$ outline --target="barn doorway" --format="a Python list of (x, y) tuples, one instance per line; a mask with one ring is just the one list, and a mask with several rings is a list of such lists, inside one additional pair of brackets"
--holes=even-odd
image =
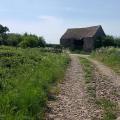
[(74, 45), (74, 49), (80, 50), (84, 50), (83, 49), (84, 40), (82, 39), (80, 40), (74, 40), (73, 43)]

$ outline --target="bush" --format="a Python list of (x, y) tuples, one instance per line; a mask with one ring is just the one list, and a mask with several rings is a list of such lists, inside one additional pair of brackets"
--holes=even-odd
[(38, 45), (38, 40), (37, 36), (31, 35), (24, 35), (22, 41), (19, 45), (19, 46), (24, 48), (31, 47), (37, 47)]

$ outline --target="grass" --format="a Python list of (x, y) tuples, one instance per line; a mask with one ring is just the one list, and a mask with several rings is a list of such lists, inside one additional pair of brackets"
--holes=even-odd
[(96, 96), (95, 91), (95, 86), (93, 84), (93, 80), (94, 74), (93, 76), (94, 68), (90, 61), (85, 58), (80, 57), (80, 62), (83, 68), (85, 78), (85, 82), (87, 85), (87, 90), (89, 94), (93, 97), (95, 97)]
[(0, 120), (41, 120), (44, 118), (44, 114), (46, 107), (46, 103), (48, 99), (49, 93), (53, 84), (57, 83), (57, 81), (63, 77), (67, 65), (69, 61), (69, 57), (66, 54), (58, 53), (57, 54), (53, 53), (41, 52), (41, 50), (37, 48), (32, 49), (28, 48), (29, 49), (24, 49), (18, 48), (18, 49), (10, 47), (1, 46), (0, 49)]
[(118, 118), (116, 117), (117, 105), (116, 104), (109, 100), (103, 99), (99, 99), (101, 100), (96, 101), (96, 104), (100, 106), (100, 108), (101, 106), (104, 111), (103, 119), (101, 120), (115, 120)]
[(108, 47), (110, 48), (102, 48), (97, 50), (93, 52), (92, 51), (91, 57), (92, 57), (102, 62), (110, 67), (116, 72), (119, 74), (120, 74), (120, 49), (118, 48)]

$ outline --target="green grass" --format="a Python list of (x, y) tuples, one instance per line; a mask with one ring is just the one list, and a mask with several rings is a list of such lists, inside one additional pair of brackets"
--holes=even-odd
[(116, 72), (119, 74), (120, 74), (120, 49), (119, 48), (115, 48), (111, 47), (112, 48), (102, 48), (95, 51), (91, 54), (91, 58), (92, 57), (102, 62), (110, 67)]
[(104, 111), (103, 119), (101, 120), (116, 120), (117, 116), (116, 118), (117, 105), (111, 101), (105, 99), (101, 99), (97, 101), (96, 100), (96, 104), (100, 106), (100, 108), (101, 106)]
[(85, 58), (80, 57), (80, 63), (82, 64), (85, 76), (85, 80), (87, 80), (84, 82), (89, 83), (90, 83), (93, 77), (93, 65), (89, 62), (90, 61)]
[(58, 54), (53, 53), (41, 52), (41, 50), (36, 48), (32, 49), (28, 48), (29, 49), (24, 49), (18, 48), (18, 49), (10, 47), (1, 46), (0, 49), (0, 120), (41, 120), (44, 118), (44, 114), (46, 107), (46, 103), (48, 99), (48, 94), (50, 90), (52, 85), (56, 83), (60, 78), (61, 80), (64, 75), (64, 73), (69, 60), (69, 58), (66, 54), (56, 53)]
[(83, 68), (85, 78), (85, 82), (87, 85), (87, 90), (89, 94), (93, 97), (95, 97), (96, 96), (95, 91), (95, 86), (91, 85), (93, 84), (93, 80), (94, 74), (93, 76), (94, 68), (90, 61), (85, 58), (80, 57), (80, 62)]

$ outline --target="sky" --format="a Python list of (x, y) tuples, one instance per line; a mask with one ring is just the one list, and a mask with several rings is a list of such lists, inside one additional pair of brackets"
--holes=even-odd
[(8, 27), (12, 33), (18, 33), (22, 34), (26, 32), (42, 36), (45, 38), (46, 42), (58, 44), (60, 40), (60, 38), (65, 32), (68, 28), (77, 28), (93, 26), (98, 25), (102, 25), (103, 28), (106, 34), (108, 34), (116, 36), (120, 36), (120, 0), (0, 0), (0, 24), (1, 24)]

